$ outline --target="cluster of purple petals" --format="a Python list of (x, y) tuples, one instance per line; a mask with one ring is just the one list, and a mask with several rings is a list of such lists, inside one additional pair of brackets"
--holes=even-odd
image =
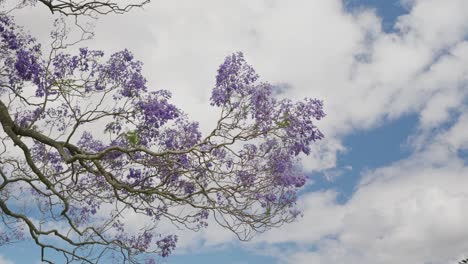
[(39, 118), (42, 111), (42, 107), (37, 107), (34, 111), (29, 110), (25, 110), (20, 112), (16, 112), (14, 115), (14, 119), (15, 123), (21, 127), (25, 128), (27, 127), (33, 122)]
[[(80, 48), (78, 55), (71, 56), (70, 54), (60, 53), (55, 56), (52, 60), (53, 70), (53, 74), (56, 79), (59, 80), (68, 76), (73, 76), (77, 72), (83, 73), (88, 72), (90, 77), (94, 77), (98, 74), (100, 69), (100, 65), (98, 62), (99, 58), (104, 57), (104, 52), (97, 50), (90, 50), (86, 48)], [(87, 89), (88, 93), (90, 88), (88, 85)]]
[(137, 132), (139, 139), (141, 145), (147, 146), (152, 142), (160, 141), (162, 131), (161, 127), (168, 123), (169, 121), (178, 119), (181, 115), (181, 111), (174, 105), (169, 102), (171, 95), (168, 91), (162, 90), (149, 93), (138, 101), (136, 105), (137, 112), (136, 119), (138, 121), (137, 126)]
[[(15, 68), (19, 77), (24, 81), (31, 81), (37, 85), (41, 85), (41, 78), (43, 74), (43, 68), (38, 59), (37, 54), (34, 53), (28, 50), (21, 49), (16, 52), (16, 57)], [(36, 93), (37, 96), (43, 96), (43, 90), (38, 90)]]
[[(116, 151), (111, 151), (103, 158), (108, 161), (112, 161), (112, 168), (114, 169), (118, 169), (123, 163), (122, 159), (118, 159), (123, 156), (123, 153), (119, 151), (115, 150)], [(128, 148), (129, 146), (128, 142), (121, 137), (118, 138), (110, 142), (109, 147), (115, 146), (124, 148)]]
[(14, 22), (7, 16), (2, 16), (4, 15), (0, 16), (0, 36), (3, 43), (6, 44), (6, 48), (13, 50), (15, 50), (22, 46), (22, 40), (18, 38), (17, 34), (18, 33), (14, 31), (15, 27)]
[(132, 236), (131, 238), (127, 238), (125, 242), (129, 245), (132, 247), (130, 248), (136, 249), (142, 252), (146, 251), (151, 245), (152, 240), (154, 235), (150, 232), (144, 232), (137, 236)]
[(196, 188), (194, 183), (189, 181), (181, 180), (179, 182), (179, 188), (182, 189), (183, 189), (185, 194), (191, 194), (195, 192), (195, 188)]
[(156, 243), (158, 247), (161, 251), (161, 255), (162, 257), (166, 257), (169, 256), (172, 251), (176, 248), (176, 244), (178, 240), (178, 237), (175, 235), (169, 235), (167, 236), (156, 242)]
[(297, 192), (293, 190), (287, 190), (286, 192), (282, 194), (279, 198), (279, 202), (283, 204), (292, 204), (296, 202), (297, 198)]
[(168, 210), (168, 209), (167, 205), (160, 205), (162, 206), (158, 206), (157, 209), (154, 209), (146, 208), (145, 212), (147, 216), (154, 217), (152, 218), (156, 221), (159, 221), (162, 215), (166, 214)]
[(161, 144), (167, 149), (172, 150), (178, 150), (187, 149), (195, 145), (200, 142), (202, 135), (199, 129), (199, 124), (196, 122), (190, 122), (185, 118), (178, 118), (175, 122), (175, 126), (164, 130), (161, 134), (160, 139)]
[(129, 51), (125, 49), (125, 50), (112, 54), (108, 62), (99, 69), (100, 73), (100, 79), (105, 80), (109, 80), (111, 83), (116, 84), (121, 86), (120, 94), (125, 97), (132, 97), (142, 92), (147, 92), (146, 81), (141, 72), (142, 70), (142, 62), (134, 60), (133, 55)]
[(266, 132), (273, 125), (273, 121), (277, 118), (274, 115), (276, 111), (271, 111), (276, 108), (277, 101), (273, 98), (272, 93), (272, 88), (270, 84), (266, 83), (262, 83), (252, 88), (250, 92), (251, 96), (250, 98), (251, 116), (258, 124), (261, 132)]
[(306, 98), (302, 101), (294, 103), (289, 100), (285, 99), (278, 101), (274, 98), (271, 85), (267, 83), (256, 84), (258, 77), (253, 68), (247, 64), (242, 53), (238, 52), (228, 56), (218, 70), (218, 74), (216, 78), (216, 85), (212, 93), (211, 101), (212, 105), (236, 108), (244, 98), (248, 98), (240, 112), (247, 111), (241, 115), (245, 117), (249, 114), (256, 124), (257, 129), (264, 133), (277, 127), (282, 128), (285, 133), (283, 144), (287, 145), (291, 154), (298, 156), (301, 153), (310, 154), (310, 144), (314, 141), (322, 139), (324, 136), (319, 129), (315, 126), (314, 121), (322, 119), (325, 115), (323, 108), (323, 102), (319, 100)]
[[(255, 122), (251, 126), (247, 121), (245, 129), (254, 129), (266, 136), (271, 131), (275, 130), (276, 137), (265, 136), (263, 142), (259, 144), (245, 144), (240, 153), (243, 164), (250, 164), (251, 168), (260, 168), (254, 164), (256, 160), (261, 163), (260, 159), (264, 159), (265, 163), (263, 169), (269, 173), (268, 177), (271, 183), (271, 190), (258, 196), (264, 205), (275, 203), (292, 206), (295, 202), (297, 189), (305, 185), (307, 178), (297, 166), (297, 156), (301, 153), (310, 154), (310, 144), (325, 137), (316, 126), (314, 122), (321, 119), (325, 116), (323, 109), (323, 102), (319, 100), (306, 98), (301, 101), (294, 103), (287, 99), (275, 100), (272, 86), (267, 83), (256, 83), (258, 77), (252, 67), (245, 62), (242, 53), (235, 53), (228, 57), (219, 68), (216, 84), (211, 97), (212, 105), (220, 106), (236, 110), (243, 119), (249, 116)], [(252, 170), (241, 170), (236, 172), (237, 182), (248, 187), (255, 183), (257, 175)], [(300, 215), (295, 211), (290, 211), (293, 217)], [(243, 107), (238, 107), (241, 103)]]
[(86, 206), (82, 207), (83, 212), (88, 212), (94, 215), (95, 213), (96, 215), (97, 211), (100, 207), (100, 202), (96, 201), (98, 200), (93, 198), (95, 197), (91, 197), (87, 199), (86, 200)]
[(295, 140), (290, 150), (292, 154), (297, 155), (301, 153), (310, 154), (310, 144), (315, 141), (323, 138), (324, 136), (321, 131), (317, 128), (313, 122), (313, 119), (320, 120), (325, 116), (323, 109), (323, 102), (319, 100), (306, 98), (304, 101), (301, 101), (294, 104), (287, 100), (282, 100), (280, 108), (281, 112), (284, 117), (287, 124), (285, 129), (288, 140)]
[(275, 194), (271, 193), (270, 193), (266, 195), (265, 194), (265, 199), (266, 201), (271, 203), (275, 202), (277, 198)]
[(75, 224), (75, 225), (79, 226), (89, 221), (89, 213), (87, 213), (83, 212), (83, 208), (74, 205), (70, 205), (69, 209), (68, 214), (71, 218)]
[[(129, 168), (128, 171), (121, 170), (125, 179), (133, 186), (146, 187), (150, 186), (153, 184), (153, 180), (150, 176), (155, 174), (154, 170), (152, 170), (149, 168)], [(118, 175), (119, 173), (117, 172), (113, 175)]]
[(279, 186), (290, 187), (288, 186), (299, 188), (305, 184), (307, 177), (297, 171), (295, 161), (292, 156), (287, 153), (283, 151), (278, 150), (271, 153), (268, 165), (271, 169), (272, 174), (274, 178), (274, 183)]
[(195, 222), (197, 222), (197, 227), (200, 228), (204, 228), (208, 227), (208, 222), (207, 222), (209, 215), (209, 211), (204, 209), (200, 211), (195, 218)]
[(105, 127), (105, 132), (109, 132), (113, 134), (119, 134), (122, 130), (122, 123), (118, 121), (112, 121), (114, 122), (109, 122)]
[(51, 168), (56, 172), (59, 173), (59, 172), (63, 172), (64, 168), (63, 166), (64, 164), (64, 160), (62, 157), (56, 150), (52, 149), (46, 149), (46, 145), (35, 141), (33, 146), (31, 150), (32, 158), (37, 161), (49, 166)]
[(2, 16), (0, 18), (0, 59), (6, 67), (8, 82), (9, 86), (16, 86), (21, 88), (23, 82), (32, 82), (37, 86), (36, 93), (37, 96), (43, 96), (45, 93), (45, 83), (44, 78), (45, 74), (44, 65), (40, 58), (40, 45), (30, 36), (24, 33), (21, 28), (16, 25), (9, 16)]
[(171, 96), (169, 92), (161, 90), (159, 91), (149, 93), (147, 97), (138, 102), (138, 107), (142, 115), (142, 120), (145, 125), (153, 127), (158, 128), (162, 126), (170, 120), (172, 120), (180, 116), (180, 111), (175, 105), (171, 104), (168, 100)]
[(87, 131), (84, 131), (80, 139), (77, 144), (80, 148), (86, 151), (93, 152), (97, 152), (102, 151), (105, 147), (105, 145), (99, 140), (94, 139), (91, 133)]
[(73, 56), (63, 53), (59, 53), (52, 59), (53, 71), (53, 77), (55, 81), (60, 81), (64, 79), (68, 76), (78, 75), (84, 77), (84, 92), (101, 91), (113, 87), (119, 87), (119, 94), (114, 98), (127, 97), (133, 97), (137, 96), (141, 93), (147, 91), (146, 80), (141, 73), (142, 69), (142, 63), (135, 60), (132, 54), (127, 50), (120, 51), (111, 55), (107, 62), (101, 64), (100, 60), (105, 54), (99, 50), (90, 50), (87, 48), (80, 48), (78, 54)]
[(254, 173), (247, 171), (238, 171), (237, 174), (237, 178), (239, 183), (244, 186), (248, 187), (253, 186), (254, 182), (255, 182), (256, 176)]
[(142, 176), (142, 171), (139, 169), (130, 168), (129, 171), (129, 172), (127, 176), (128, 179), (141, 180)]
[(252, 67), (246, 63), (242, 52), (238, 52), (227, 57), (222, 65), (219, 67), (216, 79), (216, 85), (212, 92), (211, 101), (211, 105), (221, 106), (228, 103), (234, 91), (244, 96), (245, 91), (259, 78)]

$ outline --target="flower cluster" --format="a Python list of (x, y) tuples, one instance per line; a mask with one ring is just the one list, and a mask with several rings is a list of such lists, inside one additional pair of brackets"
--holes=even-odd
[(156, 242), (157, 245), (161, 251), (161, 255), (162, 257), (166, 257), (175, 249), (178, 238), (176, 235), (169, 235)]
[(5, 80), (0, 80), (0, 87), (4, 87), (7, 84), (14, 89), (21, 89), (24, 82), (32, 81), (37, 86), (36, 93), (37, 96), (43, 96), (45, 91), (45, 85), (44, 81), (45, 73), (43, 62), (40, 58), (41, 54), (40, 49), (40, 45), (36, 43), (36, 40), (22, 31), (22, 29), (15, 24), (9, 16), (0, 16), (0, 59), (6, 67), (1, 70), (6, 71), (7, 81), (4, 85), (3, 82)]
[(160, 139), (161, 143), (166, 149), (173, 150), (180, 150), (189, 148), (200, 142), (202, 136), (199, 130), (199, 124), (196, 122), (190, 122), (185, 118), (183, 117), (176, 120), (176, 126), (167, 129), (162, 132)]
[(124, 238), (124, 243), (130, 245), (131, 248), (138, 250), (142, 252), (146, 251), (151, 245), (152, 239), (153, 241), (153, 234), (150, 232), (142, 232), (142, 233), (136, 236), (132, 236), (128, 238)]
[[(223, 113), (228, 113), (224, 119), (231, 121), (222, 124), (228, 127), (232, 124), (236, 124), (235, 128), (240, 133), (236, 136), (249, 133), (259, 135), (251, 143), (245, 143), (239, 153), (240, 162), (234, 162), (234, 168), (241, 167), (236, 170), (236, 182), (245, 187), (243, 196), (250, 197), (255, 197), (263, 201), (263, 205), (291, 206), (295, 204), (297, 190), (306, 184), (307, 178), (298, 166), (297, 156), (301, 153), (309, 155), (311, 143), (324, 137), (314, 122), (321, 119), (325, 116), (322, 100), (306, 98), (302, 101), (294, 102), (288, 99), (280, 99), (275, 98), (272, 84), (257, 82), (258, 76), (251, 66), (247, 64), (242, 53), (236, 53), (227, 57), (219, 69), (211, 99), (211, 104), (223, 108)], [(217, 158), (223, 160), (223, 164), (231, 166), (236, 159), (229, 155)], [(261, 187), (265, 183), (265, 190), (260, 194), (251, 192), (248, 187)], [(231, 131), (221, 129), (217, 134), (235, 138)], [(291, 214), (294, 218), (299, 214), (293, 209)], [(228, 203), (229, 198), (225, 198)]]
[(90, 132), (84, 131), (80, 139), (77, 143), (78, 146), (82, 149), (86, 151), (93, 152), (98, 152), (104, 149), (105, 147), (103, 143), (99, 140), (94, 139), (94, 138)]
[(79, 48), (79, 55), (72, 55), (64, 53), (59, 53), (55, 55), (52, 60), (53, 70), (53, 74), (56, 80), (59, 81), (68, 76), (73, 76), (76, 72), (85, 73), (89, 73), (89, 77), (95, 77), (98, 73), (100, 69), (100, 65), (97, 61), (104, 56), (104, 52), (97, 50), (90, 50), (87, 48)]
[(230, 99), (234, 92), (236, 92), (242, 95), (258, 78), (258, 76), (250, 65), (247, 64), (242, 53), (238, 52), (227, 57), (222, 65), (218, 68), (218, 74), (216, 78), (216, 85), (212, 92), (211, 101), (211, 105), (221, 106), (227, 103)]
[(138, 107), (140, 111), (143, 125), (149, 126), (153, 127), (157, 129), (164, 125), (167, 121), (172, 120), (180, 116), (180, 112), (177, 107), (167, 101), (171, 96), (169, 92), (161, 90), (160, 91), (149, 93), (147, 97), (138, 102)]
[(27, 127), (33, 122), (39, 118), (42, 110), (42, 108), (38, 107), (37, 108), (31, 111), (32, 110), (26, 110), (21, 113), (19, 112), (15, 113), (14, 119), (15, 123), (24, 128)]
[(37, 161), (38, 163), (43, 165), (46, 166), (51, 169), (52, 172), (57, 173), (63, 172), (64, 168), (64, 160), (63, 158), (55, 149), (49, 148), (44, 144), (40, 143), (36, 141), (32, 147), (31, 152), (33, 159)]
[(125, 97), (130, 97), (135, 96), (139, 93), (147, 91), (146, 83), (146, 79), (142, 76), (141, 72), (142, 68), (142, 63), (139, 61), (135, 61), (132, 54), (128, 50), (124, 50), (119, 52), (112, 54), (108, 62), (99, 69), (100, 73), (100, 79), (107, 80), (113, 84), (121, 86), (120, 94)]
[(216, 80), (216, 85), (213, 91), (211, 99), (213, 105), (220, 106), (227, 108), (239, 108), (238, 115), (246, 118), (249, 116), (254, 120), (256, 129), (263, 134), (267, 133), (278, 128), (283, 130), (285, 134), (283, 143), (290, 146), (289, 151), (295, 155), (302, 153), (310, 154), (310, 142), (322, 139), (324, 135), (320, 131), (314, 124), (314, 120), (321, 120), (325, 115), (323, 108), (323, 102), (319, 100), (315, 99), (306, 98), (302, 101), (294, 103), (288, 99), (278, 100), (273, 96), (273, 86), (267, 83), (256, 83), (258, 76), (250, 65), (247, 64), (242, 53), (239, 52), (227, 57), (223, 64), (220, 66)]
[(295, 156), (301, 153), (310, 154), (310, 143), (314, 141), (322, 139), (324, 136), (318, 128), (314, 124), (312, 119), (321, 120), (325, 115), (323, 108), (323, 102), (319, 100), (306, 98), (303, 102), (292, 103), (288, 100), (283, 100), (280, 105), (281, 113), (284, 118), (285, 127), (287, 138), (295, 140), (290, 150)]

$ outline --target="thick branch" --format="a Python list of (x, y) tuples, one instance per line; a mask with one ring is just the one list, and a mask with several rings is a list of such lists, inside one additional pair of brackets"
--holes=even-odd
[(85, 1), (75, 2), (71, 0), (39, 0), (39, 2), (43, 4), (53, 13), (57, 12), (66, 15), (71, 15), (75, 16), (84, 15), (91, 15), (94, 13), (100, 14), (102, 15), (112, 13), (118, 14), (122, 14), (127, 12), (134, 8), (138, 7), (142, 7), (150, 2), (150, 0), (144, 0), (134, 1), (137, 3), (133, 4), (121, 5), (111, 1)]

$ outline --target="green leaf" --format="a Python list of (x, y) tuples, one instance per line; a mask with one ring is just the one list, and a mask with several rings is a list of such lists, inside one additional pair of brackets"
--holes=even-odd
[(289, 118), (288, 114), (284, 114), (283, 119), (281, 121), (277, 121), (276, 124), (281, 128), (285, 128), (289, 126), (290, 126)]
[(137, 145), (139, 143), (139, 139), (138, 135), (136, 131), (130, 131), (126, 133), (126, 137), (129, 142), (133, 145)]

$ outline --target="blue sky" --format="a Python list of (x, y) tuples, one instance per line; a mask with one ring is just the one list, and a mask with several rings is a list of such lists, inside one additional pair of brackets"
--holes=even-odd
[(394, 30), (393, 27), (398, 17), (407, 13), (408, 13), (408, 9), (401, 4), (399, 0), (390, 0), (386, 1), (378, 0), (343, 0), (343, 3), (346, 9), (351, 12), (358, 11), (362, 9), (374, 9), (382, 21), (381, 24), (384, 31), (390, 32)]
[[(250, 242), (239, 242), (228, 233), (213, 227), (196, 234), (181, 231), (179, 249), (164, 263), (226, 263), (230, 264), (265, 263), (360, 263), (364, 264), (419, 263), (449, 264), (468, 256), (468, 232), (464, 228), (466, 216), (468, 161), (468, 86), (468, 22), (465, 15), (468, 5), (465, 0), (414, 0), (410, 1), (374, 0), (267, 1), (253, 4), (249, 1), (227, 2), (206, 1), (197, 5), (184, 1), (162, 1), (153, 1), (145, 12), (127, 15), (133, 24), (123, 25), (120, 31), (128, 37), (122, 38), (111, 33), (117, 18), (106, 18), (98, 21), (94, 43), (97, 47), (109, 49), (129, 48), (144, 61), (148, 77), (150, 83), (173, 91), (175, 101), (204, 127), (208, 127), (215, 115), (205, 106), (216, 67), (224, 55), (235, 50), (242, 50), (264, 79), (276, 83), (288, 83), (285, 95), (293, 98), (316, 97), (324, 99), (328, 116), (318, 124), (326, 134), (326, 140), (317, 144), (311, 156), (303, 159), (303, 164), (313, 183), (305, 187), (299, 202), (304, 209), (304, 217), (291, 225), (259, 235)], [(36, 263), (40, 251), (29, 243), (19, 243), (11, 246), (0, 247), (0, 264), (19, 263)], [(47, 15), (30, 10), (17, 16), (27, 24), (27, 17), (36, 16), (40, 24), (47, 24)], [(31, 31), (47, 36), (45, 29), (37, 25), (31, 25)], [(357, 54), (370, 54), (366, 62), (353, 60)], [(399, 17), (403, 32), (393, 27)]]

